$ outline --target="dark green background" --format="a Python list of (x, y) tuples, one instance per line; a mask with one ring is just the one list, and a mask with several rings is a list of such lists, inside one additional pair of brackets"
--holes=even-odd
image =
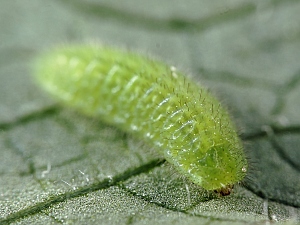
[[(299, 222), (300, 214), (300, 60), (300, 2), (295, 0), (256, 0), (206, 1), (188, 0), (183, 1), (109, 0), (96, 1), (62, 0), (43, 1), (33, 0), (18, 0), (10, 1), (0, 0), (0, 183), (0, 223), (31, 224), (183, 224), (265, 224), (269, 221), (282, 221), (289, 220), (289, 224)], [(212, 90), (229, 109), (240, 130), (250, 162), (250, 173), (243, 186), (237, 186), (232, 195), (221, 198), (203, 190), (176, 174), (168, 164), (160, 162), (154, 150), (148, 148), (141, 142), (95, 119), (90, 119), (58, 105), (38, 88), (31, 79), (31, 62), (44, 50), (60, 44), (97, 42), (136, 50), (149, 55), (153, 55), (190, 74)]]

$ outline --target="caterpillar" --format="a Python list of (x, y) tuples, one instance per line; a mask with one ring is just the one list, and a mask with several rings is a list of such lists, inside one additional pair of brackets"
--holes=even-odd
[(207, 190), (213, 190), (222, 195), (228, 195), (232, 190), (234, 184), (239, 182), (245, 177), (248, 166), (241, 141), (226, 109), (222, 107), (218, 100), (209, 93), (207, 89), (176, 70), (175, 67), (169, 66), (164, 63), (136, 53), (106, 46), (96, 45), (75, 44), (55, 48), (42, 55), (36, 60), (34, 76), (38, 84), (58, 100), (68, 106), (72, 107), (89, 116), (96, 117), (107, 123), (115, 126), (140, 138), (156, 150), (183, 175), (196, 184)]

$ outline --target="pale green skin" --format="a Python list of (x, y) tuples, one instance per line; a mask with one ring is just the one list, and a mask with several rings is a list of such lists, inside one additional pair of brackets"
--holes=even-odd
[(214, 97), (209, 94), (205, 89), (181, 74), (176, 72), (169, 66), (134, 53), (127, 52), (105, 47), (88, 45), (59, 47), (37, 60), (35, 77), (44, 88), (62, 102), (79, 110), (87, 115), (96, 117), (123, 130), (134, 134), (143, 139), (160, 153), (181, 173), (197, 184), (208, 190), (216, 190), (222, 193), (229, 192), (233, 184), (242, 180), (247, 172), (247, 164), (241, 142), (227, 112)]

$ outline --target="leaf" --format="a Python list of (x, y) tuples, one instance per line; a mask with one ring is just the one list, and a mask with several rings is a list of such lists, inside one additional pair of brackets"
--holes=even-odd
[[(291, 0), (281, 1), (175, 1), (100, 1), (58, 0), (46, 2), (26, 1), (6, 1), (1, 3), (0, 16), (1, 37), (0, 58), (0, 224), (74, 224), (139, 224), (143, 223), (186, 224), (257, 224), (278, 221), (293, 224), (300, 221), (300, 165), (299, 161), (300, 109), (300, 69), (299, 65), (300, 47), (299, 2)], [(87, 118), (66, 108), (57, 105), (34, 84), (31, 77), (31, 62), (44, 50), (56, 45), (72, 42), (89, 42), (94, 41), (134, 49), (157, 57), (191, 73), (214, 92), (229, 109), (240, 130), (250, 162), (250, 173), (243, 185), (236, 186), (233, 194), (226, 197), (219, 197), (196, 186), (173, 172), (172, 168), (142, 142), (95, 119)]]

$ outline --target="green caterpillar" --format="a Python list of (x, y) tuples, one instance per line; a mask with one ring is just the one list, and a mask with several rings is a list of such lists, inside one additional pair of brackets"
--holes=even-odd
[(229, 194), (234, 184), (240, 181), (245, 177), (248, 166), (241, 142), (227, 112), (220, 104), (207, 90), (169, 66), (138, 54), (108, 47), (87, 45), (71, 45), (55, 49), (41, 56), (36, 64), (35, 76), (40, 85), (57, 99), (87, 115), (96, 117), (123, 130), (134, 134), (156, 149), (182, 174), (186, 176), (193, 182), (208, 190), (214, 190), (223, 195)]

